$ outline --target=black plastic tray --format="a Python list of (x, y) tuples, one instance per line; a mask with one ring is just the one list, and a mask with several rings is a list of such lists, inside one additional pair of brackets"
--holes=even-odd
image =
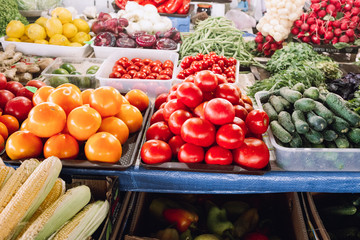
[[(202, 172), (223, 173), (243, 174), (250, 175), (262, 175), (271, 170), (270, 162), (265, 168), (259, 170), (257, 169), (250, 169), (252, 170), (245, 169), (237, 165), (215, 165), (203, 163), (186, 163), (178, 162), (177, 159), (172, 159), (172, 161), (158, 164), (147, 164), (143, 163), (139, 153), (137, 158), (140, 162), (140, 166), (144, 167), (145, 169), (154, 170), (180, 171)], [(145, 134), (150, 125), (150, 121), (148, 121), (145, 128), (142, 141), (141, 142), (141, 147), (146, 140)], [(149, 118), (150, 119), (154, 112), (154, 106), (152, 106)]]
[[(137, 153), (139, 149), (142, 138), (149, 114), (152, 108), (150, 104), (148, 108), (143, 114), (143, 121), (141, 129), (138, 132), (130, 134), (128, 140), (122, 146), (122, 155), (119, 161), (115, 164), (111, 163), (100, 162), (90, 161), (86, 160), (85, 156), (83, 152), (79, 154), (79, 159), (67, 159), (61, 160), (63, 167), (73, 168), (92, 169), (115, 170), (125, 170), (134, 164), (136, 159)], [(6, 152), (1, 155), (4, 162), (8, 164), (20, 165), (24, 159), (18, 160), (12, 160), (7, 156)], [(43, 159), (42, 157), (38, 159)]]

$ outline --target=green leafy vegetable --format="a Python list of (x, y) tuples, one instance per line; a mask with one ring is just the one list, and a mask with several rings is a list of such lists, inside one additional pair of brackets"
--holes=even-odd
[(348, 106), (353, 110), (359, 114), (360, 114), (360, 89), (358, 90), (354, 93), (354, 97), (349, 101), (348, 102)]
[(0, 0), (0, 36), (4, 36), (6, 33), (6, 27), (8, 23), (12, 20), (18, 20), (25, 24), (25, 25), (29, 23), (28, 22), (25, 17), (24, 17), (19, 13), (18, 6), (15, 0)]
[(180, 49), (180, 59), (186, 56), (192, 55), (196, 55), (197, 53), (201, 53), (205, 54), (213, 51), (218, 55), (222, 55), (226, 57), (233, 57), (237, 59), (243, 67), (253, 65), (263, 67), (265, 67), (255, 60), (253, 55), (247, 49), (253, 48), (245, 42), (242, 36), (243, 33), (235, 27), (232, 21), (227, 19), (224, 17), (212, 17), (200, 22), (196, 27), (195, 31), (182, 38), (183, 42)]

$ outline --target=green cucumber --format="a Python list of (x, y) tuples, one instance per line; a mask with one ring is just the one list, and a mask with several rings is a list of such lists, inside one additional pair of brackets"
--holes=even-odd
[(276, 111), (273, 107), (269, 102), (268, 102), (263, 105), (263, 109), (267, 114), (269, 117), (270, 122), (274, 120), (277, 120), (278, 119), (278, 115)]
[(348, 140), (345, 135), (341, 134), (340, 134), (336, 140), (335, 138), (335, 144), (336, 144), (338, 148), (349, 148), (350, 146), (350, 144)]
[(280, 89), (280, 95), (285, 98), (285, 99), (291, 103), (295, 103), (297, 100), (301, 99), (302, 95), (300, 92), (293, 90), (292, 90), (288, 88), (284, 87)]
[(328, 130), (330, 129), (323, 131), (324, 140), (330, 142), (334, 141), (338, 136), (338, 134), (333, 130)]
[(281, 101), (277, 96), (274, 95), (270, 97), (269, 100), (269, 101), (276, 111), (278, 113), (284, 110), (284, 106)]
[(291, 116), (288, 112), (284, 111), (281, 111), (278, 116), (278, 121), (282, 127), (288, 131), (290, 133), (294, 133), (295, 131), (295, 126), (292, 121)]
[(325, 141), (325, 146), (328, 148), (337, 148), (337, 147), (334, 141), (328, 142), (329, 141)]
[(322, 131), (327, 127), (327, 123), (325, 119), (315, 114), (315, 113), (311, 111), (307, 113), (307, 121), (310, 127), (317, 131)]
[(349, 127), (350, 127), (349, 123), (343, 119), (337, 116), (334, 116), (334, 120), (331, 125), (330, 125), (332, 129), (336, 131), (336, 132), (341, 134), (342, 133), (347, 133), (349, 131)]
[(319, 116), (323, 118), (327, 121), (328, 124), (330, 124), (332, 123), (334, 119), (334, 115), (333, 112), (332, 112), (321, 103), (317, 101), (315, 101), (315, 107), (313, 111)]
[(270, 123), (270, 127), (273, 134), (278, 140), (284, 143), (289, 143), (292, 139), (292, 138), (291, 134), (284, 129), (279, 123), (279, 122), (275, 120)]
[(300, 111), (307, 112), (312, 111), (315, 107), (315, 101), (313, 99), (309, 98), (302, 98), (298, 100), (294, 103), (294, 108), (297, 110), (302, 110)]
[(292, 108), (292, 104), (284, 98), (282, 96), (278, 96), (278, 97), (283, 105), (285, 109), (286, 110), (290, 110)]
[(304, 113), (299, 110), (295, 110), (292, 114), (292, 119), (295, 126), (296, 131), (300, 134), (304, 134), (309, 131), (309, 126), (305, 119)]
[(318, 100), (319, 98), (320, 92), (319, 94), (319, 89), (315, 87), (311, 87), (307, 89), (306, 89), (303, 94), (303, 97), (308, 98), (310, 98), (314, 100)]
[(351, 128), (349, 132), (347, 133), (347, 137), (348, 137), (350, 141), (356, 144), (360, 144), (360, 128)]
[(291, 146), (289, 147), (297, 148), (301, 148), (303, 146), (303, 142), (300, 136), (296, 131), (292, 136), (292, 139), (289, 144)]
[(327, 102), (326, 101), (326, 96), (321, 94), (320, 95), (318, 101), (322, 102), (323, 103)]
[(346, 105), (345, 101), (338, 95), (333, 93), (328, 93), (326, 97), (326, 103), (327, 105), (330, 109), (332, 111), (337, 115), (341, 117), (347, 121), (354, 127), (359, 127), (360, 125), (360, 116), (356, 113), (355, 112), (350, 110)]
[(321, 133), (310, 128), (308, 132), (306, 134), (305, 132), (305, 137), (307, 140), (313, 144), (321, 144), (324, 140), (324, 139)]
[(260, 101), (261, 103), (265, 103), (269, 101), (270, 96), (275, 95), (279, 96), (280, 94), (280, 90), (276, 90), (274, 91), (268, 92), (260, 97)]
[(304, 93), (305, 89), (305, 85), (302, 83), (297, 83), (290, 89), (297, 91), (301, 93)]

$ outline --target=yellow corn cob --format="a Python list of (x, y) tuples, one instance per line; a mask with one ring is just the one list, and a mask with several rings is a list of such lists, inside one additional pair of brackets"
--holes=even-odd
[(52, 240), (67, 240), (86, 239), (92, 235), (100, 225), (106, 217), (108, 213), (109, 209), (109, 204), (106, 200), (104, 201), (97, 201), (87, 205), (86, 207), (67, 223), (53, 236)]
[(57, 230), (77, 213), (90, 201), (91, 195), (90, 188), (84, 184), (80, 186), (76, 187), (69, 190), (42, 213), (29, 227), (18, 239), (21, 240), (27, 240), (31, 239), (35, 240), (46, 239)]
[(15, 195), (0, 214), (0, 239), (14, 239), (19, 234), (26, 223), (44, 200), (54, 185), (60, 173), (62, 166), (61, 161), (56, 157), (49, 157), (39, 164), (39, 165), (20, 188)]
[(65, 187), (65, 182), (60, 178), (58, 178), (55, 183), (53, 187), (50, 192), (30, 219), (26, 224), (22, 231), (19, 235), (22, 236), (24, 233), (33, 222), (51, 205), (59, 198), (65, 193), (66, 185)]
[(15, 171), (15, 169), (11, 167), (4, 166), (0, 166), (0, 191), (2, 187), (10, 177)]
[(38, 160), (34, 159), (28, 159), (30, 160), (25, 160), (21, 165), (12, 175), (1, 189), (0, 194), (0, 213), (1, 213), (9, 202), (19, 189), (24, 183), (35, 169), (40, 164)]

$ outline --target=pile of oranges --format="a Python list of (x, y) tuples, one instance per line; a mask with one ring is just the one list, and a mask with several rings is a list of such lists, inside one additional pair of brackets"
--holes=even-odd
[(50, 156), (56, 156), (62, 159), (76, 159), (81, 151), (84, 151), (87, 159), (91, 161), (98, 161), (115, 163), (120, 160), (122, 153), (122, 146), (127, 140), (130, 134), (138, 131), (142, 127), (143, 117), (141, 111), (146, 110), (149, 104), (149, 100), (146, 94), (140, 90), (131, 90), (124, 96), (119, 93), (114, 87), (102, 87), (95, 89), (89, 89), (82, 91), (76, 86), (72, 84), (66, 83), (55, 88), (48, 86), (41, 87), (35, 93), (33, 97), (33, 102), (34, 106), (29, 113), (28, 118), (20, 125), (20, 130), (15, 132), (8, 137), (5, 147), (8, 157), (14, 160), (19, 159), (43, 156), (46, 158)]

